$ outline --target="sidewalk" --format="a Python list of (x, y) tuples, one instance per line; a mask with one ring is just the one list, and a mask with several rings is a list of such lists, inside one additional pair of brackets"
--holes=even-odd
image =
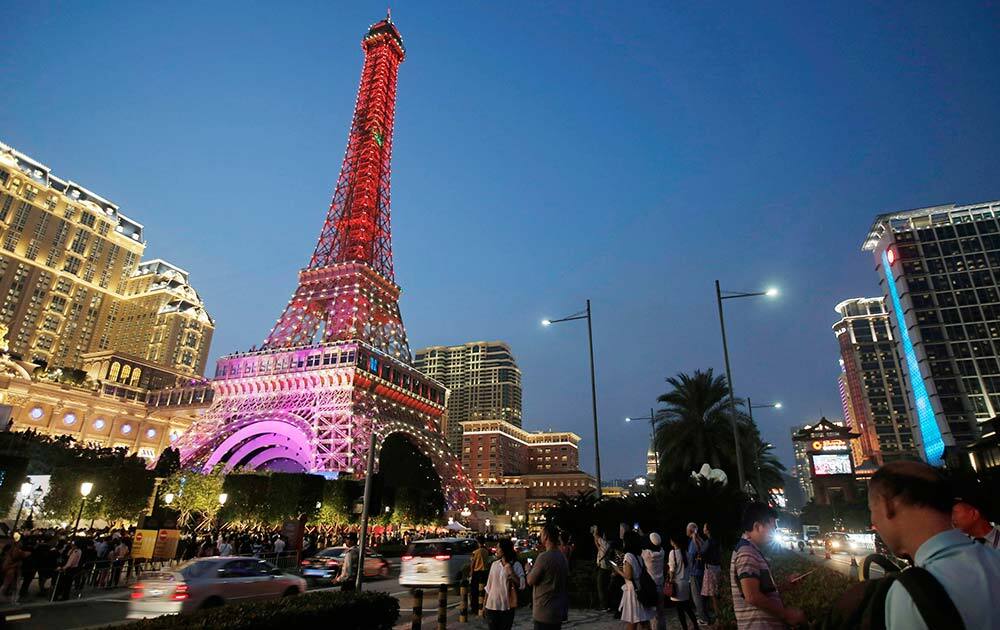
[[(624, 624), (609, 613), (595, 610), (571, 609), (568, 620), (562, 624), (562, 629), (572, 628), (582, 630), (623, 630)], [(485, 618), (471, 617), (468, 623), (459, 623), (457, 608), (450, 610), (447, 623), (449, 628), (460, 630), (484, 630), (488, 627)], [(514, 630), (533, 630), (533, 622), (530, 608), (522, 608), (517, 611), (513, 626)], [(437, 626), (437, 614), (436, 609), (430, 612), (425, 608), (422, 620), (422, 630), (435, 630)], [(670, 608), (665, 611), (666, 622), (665, 630), (681, 630), (674, 609)], [(402, 613), (393, 630), (409, 630), (411, 626), (411, 616), (408, 610)]]

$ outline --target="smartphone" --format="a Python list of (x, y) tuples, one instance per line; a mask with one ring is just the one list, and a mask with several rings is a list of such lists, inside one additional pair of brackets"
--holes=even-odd
[(640, 529), (639, 523), (637, 521), (636, 523), (634, 523), (633, 528), (636, 532), (637, 531)]

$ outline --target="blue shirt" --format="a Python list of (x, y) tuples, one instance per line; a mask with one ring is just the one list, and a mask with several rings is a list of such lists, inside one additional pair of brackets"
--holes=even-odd
[[(1000, 553), (981, 544), (975, 543), (957, 530), (948, 530), (931, 537), (920, 546), (914, 557), (914, 564), (927, 570), (940, 582), (960, 613), (967, 630), (1000, 628), (1000, 607), (996, 606), (1000, 598)], [(901, 584), (895, 582), (889, 589), (886, 601), (886, 626), (888, 630), (926, 630), (927, 627), (909, 594)]]
[[(690, 570), (688, 575), (691, 577), (703, 577), (704, 573), (704, 565), (703, 561), (695, 560), (699, 554), (699, 551), (695, 544), (693, 538), (689, 543), (687, 554), (687, 565)], [(705, 543), (701, 542), (701, 552), (704, 552), (705, 548)]]

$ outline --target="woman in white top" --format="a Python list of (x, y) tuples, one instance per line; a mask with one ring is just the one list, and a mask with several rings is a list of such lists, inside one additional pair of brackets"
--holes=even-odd
[(659, 534), (654, 532), (649, 535), (649, 546), (642, 550), (641, 556), (647, 571), (656, 585), (658, 598), (654, 616), (651, 620), (651, 630), (659, 630), (667, 628), (664, 616), (664, 597), (663, 593), (664, 583), (664, 569), (666, 554), (662, 544), (662, 540)]
[(671, 550), (668, 556), (668, 578), (672, 585), (672, 591), (671, 600), (676, 602), (677, 615), (683, 630), (688, 628), (685, 614), (690, 617), (693, 629), (697, 629), (698, 625), (695, 615), (693, 604), (691, 600), (690, 581), (688, 577), (685, 552), (687, 540), (684, 536), (671, 536)]
[(641, 552), (641, 539), (636, 532), (627, 532), (623, 541), (625, 554), (622, 566), (615, 566), (614, 570), (626, 581), (622, 588), (623, 594), (619, 609), (621, 613), (621, 619), (627, 629), (632, 630), (639, 628), (649, 629), (649, 621), (655, 614), (655, 609), (643, 607), (638, 600), (639, 581), (642, 570), (639, 559)]
[(514, 620), (515, 608), (519, 603), (511, 600), (511, 591), (521, 591), (526, 588), (526, 577), (524, 569), (509, 539), (500, 539), (499, 544), (499, 558), (491, 564), (485, 588), (486, 593), (485, 610), (489, 630), (511, 630)]

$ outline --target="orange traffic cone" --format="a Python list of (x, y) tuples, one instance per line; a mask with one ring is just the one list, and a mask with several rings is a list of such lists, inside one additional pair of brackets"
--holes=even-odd
[(855, 557), (852, 554), (850, 567), (849, 572), (849, 578), (853, 581), (859, 581), (859, 567)]

